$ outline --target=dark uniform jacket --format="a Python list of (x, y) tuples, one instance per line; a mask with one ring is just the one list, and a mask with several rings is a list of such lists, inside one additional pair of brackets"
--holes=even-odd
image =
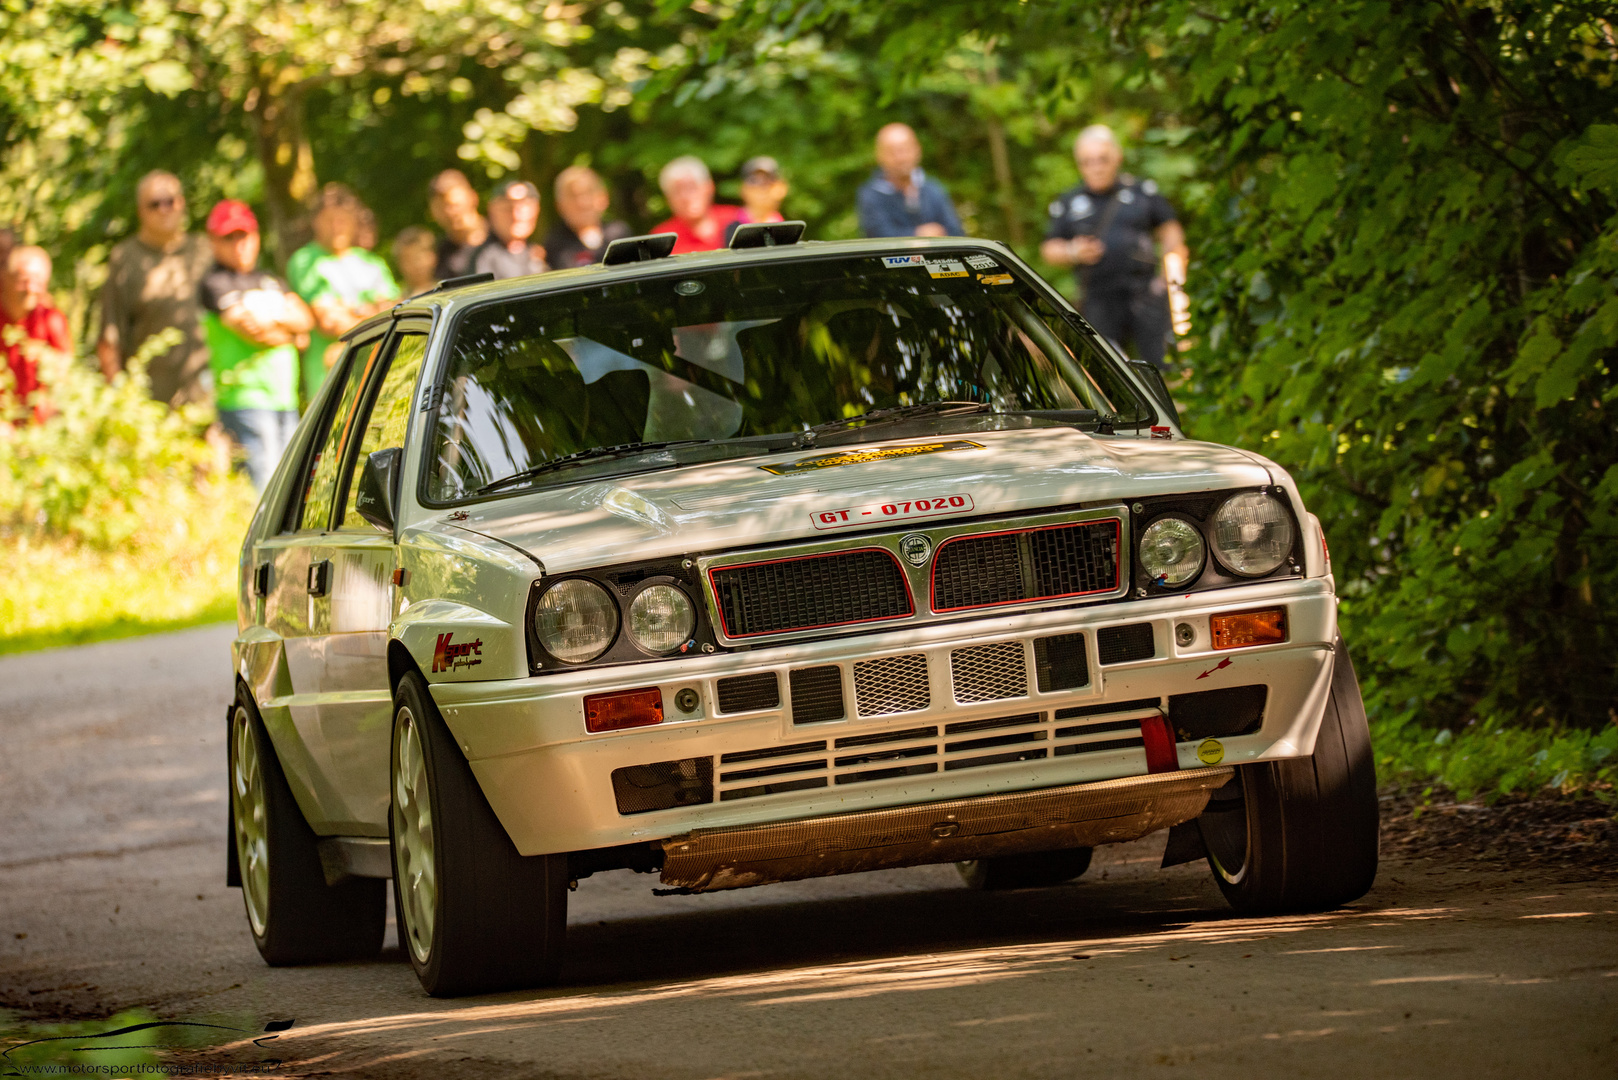
[(1075, 266), (1075, 273), (1083, 293), (1130, 293), (1146, 288), (1159, 271), (1154, 232), (1159, 226), (1176, 218), (1173, 209), (1152, 180), (1139, 181), (1123, 173), (1106, 192), (1094, 192), (1082, 183), (1068, 190), (1050, 204), (1046, 239), (1071, 239), (1081, 236), (1099, 237), (1107, 247), (1097, 264)]

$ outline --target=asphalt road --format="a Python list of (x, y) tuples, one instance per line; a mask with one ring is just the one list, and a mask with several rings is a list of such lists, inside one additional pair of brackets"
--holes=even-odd
[(251, 947), (238, 891), (222, 885), (225, 827), (224, 710), (229, 694), (227, 628), (177, 634), (0, 659), (0, 1006), (41, 1016), (99, 1018), (128, 1007), (260, 1032), (271, 1019), (295, 1023), (261, 1047), (242, 1039), (174, 1060), (252, 1074), (441, 1077), (1048, 1077), (1190, 1073), (1201, 1076), (1615, 1077), (1618, 1063), (1618, 879), (1468, 871), (1466, 863), (1385, 862), (1376, 889), (1350, 909), (1308, 917), (1234, 919), (1201, 866), (1156, 870), (1162, 835), (1101, 853), (1087, 877), (1067, 887), (1002, 894), (969, 893), (948, 867), (919, 868), (695, 897), (652, 897), (653, 878), (619, 872), (586, 879), (574, 895), (565, 985), (544, 991), (449, 1001), (427, 999), (394, 945), (376, 962), (272, 971)]

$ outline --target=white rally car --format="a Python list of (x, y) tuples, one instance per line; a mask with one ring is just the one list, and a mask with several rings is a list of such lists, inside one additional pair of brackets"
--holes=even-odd
[(877, 868), (956, 861), (971, 886), (1053, 885), (1083, 873), (1093, 847), (1171, 828), (1164, 864), (1204, 857), (1238, 911), (1317, 910), (1360, 897), (1376, 874), (1377, 811), (1367, 721), (1342, 639), (1324, 536), (1285, 471), (1256, 453), (1186, 439), (1156, 370), (1125, 360), (1004, 246), (966, 239), (804, 243), (790, 224), (743, 227), (730, 251), (668, 258), (668, 235), (617, 241), (602, 266), (495, 283), (453, 282), (357, 327), (266, 491), (242, 550), (230, 746), (231, 884), (241, 884), (254, 941), (272, 965), (364, 956), (380, 950), (391, 877), (402, 942), (426, 991), (451, 995), (542, 983), (557, 972), (569, 884), (596, 871), (628, 867), (694, 893)]

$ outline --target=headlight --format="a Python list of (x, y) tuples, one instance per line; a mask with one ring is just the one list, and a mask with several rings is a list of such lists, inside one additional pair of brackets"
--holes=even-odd
[(566, 662), (581, 663), (601, 655), (611, 644), (617, 632), (619, 617), (617, 606), (604, 588), (590, 581), (576, 578), (563, 581), (553, 586), (542, 595), (535, 609), (534, 626), (539, 641), (551, 655)]
[(684, 592), (670, 585), (656, 584), (648, 587), (636, 595), (629, 608), (629, 633), (636, 643), (649, 652), (660, 654), (671, 652), (690, 639), (696, 623), (694, 607)]
[(1267, 495), (1251, 492), (1233, 496), (1220, 507), (1213, 517), (1215, 549), (1220, 562), (1229, 570), (1242, 576), (1260, 576), (1270, 573), (1282, 564), (1291, 552), (1294, 544), (1294, 531), (1290, 516), (1278, 500)]
[(1155, 521), (1145, 529), (1139, 547), (1141, 565), (1155, 583), (1171, 586), (1177, 586), (1191, 581), (1200, 573), (1204, 563), (1205, 545), (1200, 530), (1190, 522), (1177, 517), (1164, 517)]

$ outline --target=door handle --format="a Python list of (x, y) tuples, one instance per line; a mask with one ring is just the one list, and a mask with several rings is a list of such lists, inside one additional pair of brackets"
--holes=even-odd
[(322, 597), (328, 594), (331, 581), (331, 560), (321, 560), (310, 565), (307, 578), (308, 594), (312, 597)]

